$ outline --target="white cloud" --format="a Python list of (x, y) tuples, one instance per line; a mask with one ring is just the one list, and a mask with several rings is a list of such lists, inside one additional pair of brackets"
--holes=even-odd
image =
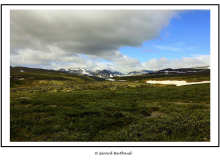
[(63, 62), (80, 65), (85, 65), (85, 57), (79, 55), (85, 55), (94, 61), (96, 59), (104, 59), (117, 65), (126, 66), (136, 66), (140, 63), (137, 59), (129, 57), (118, 52), (119, 48), (125, 46), (141, 46), (143, 42), (158, 37), (161, 30), (169, 24), (170, 19), (177, 15), (178, 11), (170, 10), (11, 10), (10, 15), (10, 27), (11, 61), (11, 65), (30, 65), (32, 64), (45, 66), (54, 68), (54, 63), (59, 64)]
[(181, 46), (186, 44), (182, 42), (177, 42), (176, 44)]
[(177, 46), (177, 47), (173, 47), (161, 45), (153, 45), (152, 47), (162, 50), (174, 51), (178, 52), (179, 51), (183, 51), (190, 50), (191, 51), (199, 49), (200, 48), (196, 46), (186, 47), (178, 47), (183, 45), (185, 44), (183, 43), (180, 42), (176, 43), (176, 45), (174, 44), (173, 46)]
[(197, 55), (199, 54), (191, 55), (194, 57), (184, 57), (180, 59), (168, 59), (164, 57), (157, 59), (152, 59), (142, 63), (137, 59), (124, 55), (119, 52), (115, 53), (116, 57), (107, 57), (108, 61), (102, 62), (95, 56), (86, 56), (79, 54), (75, 54), (71, 56), (63, 56), (59, 57), (59, 56), (55, 57), (56, 54), (50, 54), (44, 55), (44, 53), (30, 50), (26, 50), (22, 51), (19, 51), (18, 54), (11, 57), (11, 65), (15, 67), (17, 63), (17, 59), (20, 59), (19, 64), (22, 66), (39, 67), (48, 68), (46, 69), (74, 68), (79, 67), (96, 70), (103, 69), (108, 69), (114, 71), (121, 71), (119, 72), (127, 73), (131, 71), (144, 70), (148, 69), (149, 70), (157, 70), (167, 68), (183, 68), (203, 66), (210, 66), (210, 55)]
[[(134, 70), (151, 69), (156, 70), (166, 68), (174, 68), (209, 65), (210, 56), (204, 55), (189, 57), (184, 57), (181, 59), (171, 60), (166, 58), (154, 59), (142, 63), (136, 58), (121, 54), (118, 48), (125, 46), (141, 46), (143, 42), (157, 38), (161, 30), (165, 27), (169, 25), (170, 19), (178, 15), (179, 11), (169, 10), (11, 10), (10, 18), (10, 35), (11, 53), (10, 60), (12, 66), (28, 66), (41, 67), (51, 69), (82, 67), (90, 69), (106, 69), (115, 70), (123, 72), (129, 72)], [(153, 46), (158, 49), (174, 51), (179, 51), (183, 48), (158, 45)], [(154, 52), (147, 48), (145, 52)], [(195, 47), (190, 47), (191, 50), (196, 49)], [(180, 41), (178, 44), (182, 44)]]
[(184, 49), (191, 50), (195, 50), (199, 48), (196, 46), (192, 46), (194, 47), (189, 47)]
[(155, 45), (152, 47), (163, 50), (176, 51), (180, 51), (180, 48), (172, 47), (159, 45)]
[(167, 68), (187, 68), (194, 67), (205, 66), (209, 66), (210, 64), (210, 55), (199, 55), (201, 56), (189, 57), (184, 57), (180, 59), (170, 59), (172, 60), (162, 57), (164, 58), (157, 59), (153, 59), (146, 62), (142, 63), (142, 66), (146, 69), (150, 69), (157, 70)]

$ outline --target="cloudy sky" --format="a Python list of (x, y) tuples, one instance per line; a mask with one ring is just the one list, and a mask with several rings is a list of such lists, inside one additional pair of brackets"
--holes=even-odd
[(89, 69), (104, 69), (115, 70), (126, 73), (130, 71), (146, 69), (151, 70), (156, 70), (166, 68), (177, 68), (186, 67), (205, 66), (210, 65), (210, 10), (189, 10), (185, 11), (171, 10), (10, 10), (10, 65), (51, 69), (70, 68), (81, 67)]

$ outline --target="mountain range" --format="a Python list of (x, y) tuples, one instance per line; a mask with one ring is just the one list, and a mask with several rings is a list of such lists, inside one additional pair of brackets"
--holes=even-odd
[(116, 77), (128, 76), (141, 75), (150, 73), (155, 72), (150, 70), (145, 70), (129, 72), (130, 73), (126, 74), (116, 71), (112, 71), (104, 69), (105, 70), (90, 70), (82, 68), (76, 68), (64, 69), (62, 68), (58, 70), (61, 72), (73, 74), (75, 74), (89, 76), (94, 76), (103, 78)]
[[(110, 79), (114, 77), (118, 77), (133, 76), (139, 75), (154, 74), (184, 74), (196, 73), (201, 74), (198, 72), (210, 72), (210, 66), (204, 66), (202, 67), (184, 68), (172, 69), (174, 68), (168, 68), (160, 70), (155, 71), (151, 70), (146, 70), (134, 71), (127, 73), (127, 74), (116, 71), (106, 70), (107, 69), (101, 70), (90, 70), (83, 68), (77, 67), (79, 68), (74, 68), (66, 69), (62, 68), (58, 70), (52, 70), (66, 73), (80, 75), (97, 77)], [(20, 69), (20, 72), (25, 72), (21, 69)], [(11, 67), (9, 68), (17, 68), (15, 67), (9, 66)], [(27, 70), (27, 68), (24, 69)], [(19, 67), (21, 68), (23, 67)]]
[(169, 68), (164, 69), (156, 71), (150, 70), (146, 70), (134, 71), (130, 72), (127, 74), (122, 73), (117, 71), (112, 71), (104, 69), (105, 70), (90, 70), (82, 68), (74, 68), (66, 69), (62, 68), (58, 70), (61, 72), (63, 72), (73, 74), (83, 75), (88, 76), (92, 76), (104, 78), (116, 77), (131, 76), (139, 75), (152, 74), (178, 74), (194, 72), (200, 72), (208, 70), (210, 70), (210, 66), (204, 66), (202, 67), (184, 68), (175, 69)]

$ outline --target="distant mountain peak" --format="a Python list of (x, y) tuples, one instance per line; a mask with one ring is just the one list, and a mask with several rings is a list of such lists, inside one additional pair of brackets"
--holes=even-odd
[(117, 71), (113, 71), (105, 69), (101, 70), (90, 70), (83, 68), (78, 67), (76, 68), (65, 69), (63, 68), (59, 69), (59, 71), (72, 74), (75, 74), (89, 76), (94, 76), (104, 78), (120, 77), (127, 76), (145, 75), (148, 74), (178, 74), (196, 72), (200, 72), (211, 69), (210, 68), (210, 66), (204, 66), (202, 67), (181, 68), (176, 68), (178, 69), (170, 68), (162, 69), (157, 71), (149, 70), (143, 70), (128, 72), (130, 73), (126, 74)]
[(154, 72), (149, 70), (134, 71), (130, 72), (127, 74), (122, 73), (118, 71), (113, 71), (105, 69), (101, 70), (90, 70), (78, 67), (77, 68), (63, 69), (64, 68), (59, 69), (59, 71), (72, 74), (85, 75), (89, 76), (93, 76), (105, 78), (116, 77), (126, 76), (141, 75), (146, 74)]

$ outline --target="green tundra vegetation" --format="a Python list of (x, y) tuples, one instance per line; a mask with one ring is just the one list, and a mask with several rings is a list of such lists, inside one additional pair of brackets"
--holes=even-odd
[(10, 72), (10, 141), (14, 142), (19, 141), (53, 141), (57, 142), (66, 141), (116, 142), (132, 141), (143, 142), (161, 142), (165, 141), (174, 142), (180, 141), (185, 142), (210, 141), (210, 84), (201, 84), (175, 87), (171, 85), (158, 85), (147, 84), (145, 80), (174, 80), (201, 81), (206, 80), (210, 80), (210, 73), (206, 72), (197, 74), (195, 73), (176, 75), (150, 75), (134, 76), (117, 78), (115, 79), (128, 81), (117, 81), (111, 82), (101, 78), (62, 73), (57, 71), (38, 69), (19, 67), (11, 67)]

